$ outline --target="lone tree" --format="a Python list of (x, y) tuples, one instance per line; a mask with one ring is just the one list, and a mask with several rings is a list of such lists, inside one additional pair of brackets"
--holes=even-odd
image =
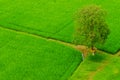
[(109, 35), (110, 31), (107, 24), (105, 20), (107, 19), (105, 19), (106, 17), (106, 11), (104, 10), (100, 7), (96, 5), (89, 5), (91, 6), (87, 6), (78, 11), (75, 16), (75, 31), (73, 43), (77, 44), (78, 45), (80, 44), (85, 45), (89, 47), (90, 47), (91, 50), (94, 55), (95, 50), (95, 46), (97, 45), (104, 44), (106, 39), (107, 39), (108, 35)]

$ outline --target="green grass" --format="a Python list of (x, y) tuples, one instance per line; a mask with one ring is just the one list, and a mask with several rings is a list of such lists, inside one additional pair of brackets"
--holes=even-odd
[(119, 80), (120, 78), (120, 64), (119, 66), (120, 61), (120, 57), (115, 57), (111, 59), (109, 59), (109, 64), (102, 69), (101, 71), (97, 72), (95, 76), (94, 75), (93, 80), (102, 80), (100, 79), (105, 80)]
[[(69, 39), (63, 40), (65, 41), (71, 41), (71, 37), (73, 37), (70, 35), (64, 36), (64, 34), (60, 34), (64, 28), (69, 27), (70, 27), (70, 29), (67, 33), (68, 34), (72, 34), (73, 32), (73, 27), (71, 28), (72, 21), (72, 17), (74, 12), (77, 7), (77, 5), (71, 6), (74, 2), (75, 5), (78, 1), (74, 1), (62, 0), (29, 0), (16, 0), (12, 1), (8, 0), (2, 0), (0, 3), (0, 8), (1, 14), (0, 19), (0, 23), (2, 26), (14, 29), (30, 32), (32, 33), (41, 35), (47, 37), (52, 37), (54, 38), (61, 39), (61, 37), (65, 38), (66, 37), (70, 37), (70, 40)], [(57, 36), (54, 35), (57, 34)], [(64, 33), (66, 34), (66, 32)], [(59, 37), (60, 35), (60, 38)]]
[(114, 55), (113, 57), (113, 55), (103, 54), (97, 54), (94, 56), (89, 55), (80, 65), (76, 71), (74, 73), (71, 78), (68, 79), (71, 80), (119, 80), (120, 78), (120, 67), (119, 62), (120, 64), (120, 59), (119, 57)]
[(101, 64), (102, 66), (103, 62), (110, 58), (108, 55), (104, 54), (98, 54), (94, 56), (89, 55), (86, 59), (85, 57), (85, 59), (80, 65), (77, 69), (69, 80), (89, 80), (90, 74), (91, 73), (97, 70), (100, 66)]
[(26, 34), (19, 33), (15, 31), (0, 28), (0, 80), (66, 80), (72, 73), (76, 68), (81, 61), (81, 53), (71, 48), (55, 42), (45, 39), (39, 37), (33, 36)]
[(96, 4), (102, 6), (108, 13), (107, 21), (111, 30), (111, 33), (105, 45), (101, 46), (98, 48), (111, 53), (114, 53), (120, 49), (120, 32), (119, 34), (120, 28), (119, 29), (120, 24), (119, 17), (120, 12), (119, 7), (120, 9), (120, 1), (118, 0), (117, 1), (113, 0), (103, 0), (105, 1), (92, 0), (88, 1), (88, 0), (50, 0), (12, 0), (1, 0), (0, 3), (0, 25), (4, 27), (10, 28), (23, 31), (32, 33), (46, 37), (51, 38), (53, 38), (61, 40), (68, 42), (72, 42), (73, 38), (74, 28), (73, 19), (73, 15), (77, 9), (81, 8), (83, 6), (91, 4)]
[[(78, 9), (86, 5), (92, 4), (96, 4), (101, 6), (108, 12), (107, 21), (111, 31), (111, 33), (105, 44), (101, 46), (98, 46), (99, 49), (112, 53), (114, 53), (120, 49), (120, 32), (119, 34), (120, 28), (120, 19), (119, 21), (120, 15), (119, 17), (120, 11), (120, 1), (118, 0), (83, 0), (0, 0), (0, 27), (8, 28), (11, 29), (16, 30), (15, 32), (11, 31), (0, 28), (0, 80), (66, 80), (73, 72), (81, 61), (81, 56), (80, 52), (76, 51), (73, 49), (53, 41), (47, 40), (39, 37), (27, 35), (26, 33), (30, 33), (35, 35), (39, 35), (43, 37), (50, 38), (52, 38), (60, 40), (67, 42), (72, 42), (73, 38), (74, 28), (73, 15), (77, 9)], [(89, 56), (86, 60), (82, 62), (79, 68), (78, 67), (79, 71), (76, 71), (74, 75), (72, 76), (72, 80), (88, 80), (91, 73), (91, 72), (95, 72), (102, 64), (104, 67), (104, 63), (105, 63), (109, 64), (99, 72), (94, 74), (97, 74), (91, 78), (93, 78), (93, 80), (100, 80), (102, 75), (103, 77), (104, 75), (103, 80), (109, 80), (113, 78), (114, 78), (114, 80), (120, 79), (119, 78), (120, 73), (119, 72), (120, 68), (118, 64), (120, 60), (119, 59), (118, 57), (114, 57), (114, 58), (109, 55), (105, 54), (97, 54), (95, 57)], [(20, 33), (16, 33), (17, 32), (21, 31), (25, 33), (24, 34)]]

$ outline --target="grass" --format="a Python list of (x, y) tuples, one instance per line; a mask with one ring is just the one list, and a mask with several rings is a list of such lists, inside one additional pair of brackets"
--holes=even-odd
[[(108, 60), (110, 60), (108, 65), (105, 66), (101, 71), (97, 72), (95, 76), (94, 75), (93, 80), (102, 80), (100, 79), (105, 80), (119, 80), (120, 78), (119, 74), (120, 76), (120, 67), (119, 62), (120, 64), (120, 58), (119, 57), (115, 57), (111, 59)], [(101, 77), (99, 76), (103, 76), (104, 74), (104, 77)]]
[(102, 54), (97, 54), (94, 56), (89, 55), (80, 65), (77, 70), (76, 70), (72, 76), (69, 80), (118, 80), (120, 79), (119, 74), (120, 76), (120, 64), (119, 66), (120, 59), (119, 57), (114, 55), (115, 56), (108, 54), (104, 54), (104, 53)]
[(67, 47), (63, 45), (56, 42), (50, 41), (46, 39), (44, 39), (40, 37), (36, 37), (25, 34), (19, 33), (14, 32), (6, 29), (0, 28), (0, 67), (0, 80), (66, 80), (72, 73), (76, 68), (77, 66), (81, 61), (81, 53), (69, 47)]
[[(62, 1), (58, 0), (57, 1), (53, 0), (33, 0), (25, 0), (27, 1), (21, 0), (13, 0), (15, 1), (4, 0), (4, 1), (2, 0), (0, 5), (1, 5), (0, 9), (1, 13), (0, 20), (2, 26), (14, 29), (21, 30), (34, 33), (37, 34), (47, 37), (51, 37), (59, 39), (59, 35), (61, 40), (61, 37), (72, 37), (71, 35), (64, 36), (64, 34), (58, 34), (63, 32), (61, 32), (64, 28), (68, 27), (71, 27), (72, 22), (72, 15), (75, 10), (77, 5), (71, 6), (73, 3), (73, 1), (63, 0)], [(70, 30), (67, 34), (69, 33), (70, 34), (73, 32), (73, 28), (70, 28)], [(74, 5), (75, 4), (78, 2), (74, 1)], [(66, 39), (65, 41), (71, 41), (67, 39)], [(57, 34), (57, 36), (54, 35)]]
[[(120, 15), (119, 17), (120, 11), (120, 1), (118, 0), (117, 1), (113, 0), (103, 0), (105, 1), (97, 0), (89, 0), (91, 1), (85, 0), (32, 0), (0, 0), (0, 55), (0, 80), (66, 80), (73, 72), (81, 61), (81, 53), (67, 46), (67, 44), (60, 44), (56, 41), (48, 40), (49, 38), (53, 38), (59, 40), (71, 43), (73, 39), (74, 27), (74, 23), (73, 19), (72, 19), (76, 10), (86, 5), (95, 4), (102, 6), (108, 13), (107, 22), (110, 28), (111, 32), (107, 41), (104, 45), (100, 46), (96, 46), (100, 49), (107, 52), (115, 54), (120, 48), (120, 32), (119, 34), (120, 28), (120, 19), (119, 21)], [(78, 79), (85, 80), (92, 80), (90, 79), (97, 80), (101, 79), (103, 80), (109, 80), (114, 78), (114, 80), (120, 79), (119, 78), (120, 73), (119, 72), (120, 68), (118, 64), (120, 60), (119, 59), (118, 57), (114, 57), (110, 55), (106, 54), (98, 54), (94, 57), (90, 56), (84, 61), (81, 64), (70, 79), (73, 80), (80, 80)], [(43, 38), (33, 35), (38, 35), (46, 38)], [(17, 33), (20, 31), (24, 33), (25, 34), (19, 33)], [(29, 33), (33, 34), (32, 37)], [(4, 29), (4, 28), (8, 28), (8, 29)], [(105, 76), (103, 77), (101, 78), (101, 76)]]
[(72, 42), (73, 38), (74, 28), (73, 19), (73, 15), (77, 9), (81, 8), (83, 6), (91, 4), (96, 4), (102, 6), (108, 13), (107, 21), (111, 30), (111, 33), (105, 45), (99, 46), (99, 49), (112, 53), (113, 53), (117, 52), (120, 48), (120, 37), (119, 29), (120, 31), (119, 24), (120, 26), (119, 20), (119, 16), (120, 12), (119, 7), (120, 1), (110, 0), (106, 0), (102, 1), (94, 0), (89, 1), (87, 0), (80, 0), (82, 1), (77, 0), (71, 1), (73, 0), (43, 0), (13, 0), (1, 0), (0, 3), (0, 25), (4, 27), (10, 28), (23, 31), (28, 32), (46, 37), (50, 38), (54, 38), (60, 40), (68, 42)]

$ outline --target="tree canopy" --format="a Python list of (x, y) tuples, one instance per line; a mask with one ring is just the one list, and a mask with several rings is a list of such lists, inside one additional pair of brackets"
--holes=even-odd
[(73, 42), (76, 44), (82, 44), (90, 47), (94, 47), (97, 44), (101, 44), (105, 43), (106, 39), (107, 39), (110, 32), (108, 25), (106, 22), (106, 11), (99, 6), (95, 5), (91, 5), (87, 6), (82, 8), (83, 9), (78, 10), (76, 14), (75, 15), (75, 29), (74, 38)]

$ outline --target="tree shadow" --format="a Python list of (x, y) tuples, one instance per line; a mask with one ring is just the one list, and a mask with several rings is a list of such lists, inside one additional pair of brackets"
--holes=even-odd
[(97, 52), (94, 56), (90, 54), (88, 57), (88, 60), (95, 62), (101, 62), (105, 60), (106, 58), (106, 56), (102, 54), (98, 53)]

